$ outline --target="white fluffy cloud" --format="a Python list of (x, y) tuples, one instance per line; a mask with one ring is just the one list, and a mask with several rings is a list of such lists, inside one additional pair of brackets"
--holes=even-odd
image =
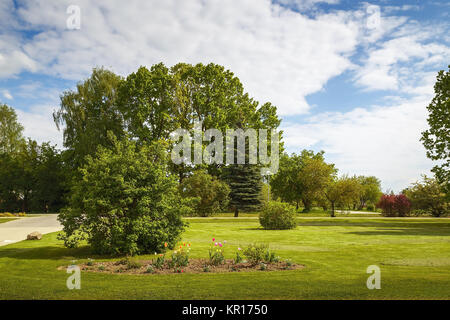
[(48, 105), (37, 105), (33, 106), (26, 111), (20, 110), (16, 110), (18, 117), (19, 122), (24, 126), (24, 136), (29, 137), (36, 141), (40, 143), (45, 142), (51, 142), (52, 144), (56, 144), (60, 149), (62, 146), (62, 133), (58, 131), (54, 123), (52, 115), (55, 107)]
[(388, 106), (375, 106), (368, 109), (358, 108), (346, 113), (337, 112), (325, 113), (311, 117), (303, 124), (286, 123), (283, 128), (288, 151), (295, 151), (305, 148), (322, 149), (326, 151), (326, 157), (328, 161), (335, 163), (341, 174), (375, 175), (381, 179), (384, 190), (392, 188), (396, 191), (400, 191), (410, 183), (417, 180), (421, 173), (428, 173), (433, 164), (426, 158), (424, 149), (420, 141), (420, 134), (427, 126), (426, 120), (427, 116), (426, 107), (430, 100), (426, 95)]
[[(367, 89), (372, 90), (401, 90), (410, 87), (411, 83), (417, 79), (416, 74), (422, 72), (424, 65), (438, 65), (450, 60), (450, 48), (442, 44), (430, 43), (424, 44), (420, 42), (420, 36), (414, 35), (408, 35), (392, 39), (383, 43), (381, 48), (370, 50), (366, 61), (362, 68), (357, 71), (357, 83)], [(409, 63), (409, 66), (405, 68), (402, 64)]]
[[(66, 11), (69, 1), (54, 0), (42, 2), (21, 1), (17, 14), (24, 26), (28, 26), (40, 31), (30, 39), (20, 41), (15, 45), (18, 55), (15, 60), (22, 61), (21, 68), (16, 67), (4, 72), (3, 77), (25, 70), (33, 70), (59, 77), (78, 80), (86, 77), (94, 66), (110, 67), (115, 71), (124, 75), (136, 70), (140, 65), (149, 65), (162, 61), (169, 65), (182, 61), (192, 63), (219, 63), (232, 70), (243, 82), (250, 94), (263, 102), (268, 100), (278, 106), (281, 114), (299, 114), (307, 112), (309, 107), (304, 97), (320, 90), (329, 79), (340, 74), (352, 65), (349, 56), (356, 50), (359, 28), (348, 13), (324, 14), (311, 18), (266, 0), (231, 0), (226, 2), (215, 0), (203, 1), (197, 0), (175, 1), (113, 1), (101, 2), (82, 0), (75, 2), (81, 8), (81, 30), (67, 30), (66, 21), (69, 16)], [(318, 1), (296, 1), (305, 5)]]
[(5, 90), (7, 89), (3, 90), (2, 89), (2, 94), (5, 99), (12, 100), (13, 98), (13, 97), (9, 91), (10, 90)]

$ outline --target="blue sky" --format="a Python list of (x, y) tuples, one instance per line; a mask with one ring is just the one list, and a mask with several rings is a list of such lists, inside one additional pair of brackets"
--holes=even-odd
[[(426, 158), (424, 149), (419, 141), (420, 134), (426, 127), (426, 107), (433, 95), (433, 85), (437, 71), (446, 68), (450, 61), (449, 3), (445, 1), (377, 1), (363, 2), (344, 0), (229, 0), (109, 1), (72, 0), (26, 1), (1, 0), (0, 5), (0, 101), (15, 108), (28, 136), (39, 141), (50, 141), (62, 147), (62, 133), (56, 130), (51, 114), (58, 107), (60, 94), (65, 90), (73, 89), (78, 81), (86, 78), (94, 66), (104, 66), (122, 75), (135, 71), (141, 65), (150, 65), (162, 61), (170, 66), (178, 62), (199, 63), (219, 63), (230, 69), (240, 78), (248, 92), (261, 102), (269, 101), (277, 106), (282, 117), (285, 142), (288, 152), (298, 152), (305, 148), (325, 151), (326, 159), (336, 164), (341, 173), (375, 175), (380, 178), (384, 189), (399, 191), (431, 169), (433, 163)], [(67, 25), (69, 5), (76, 5), (80, 10), (80, 29), (69, 30)]]

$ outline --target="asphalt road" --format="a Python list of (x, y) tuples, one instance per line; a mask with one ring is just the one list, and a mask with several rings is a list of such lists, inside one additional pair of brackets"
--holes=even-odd
[(57, 214), (47, 214), (42, 216), (32, 217), (24, 217), (8, 222), (4, 223), (0, 223), (0, 246), (1, 246), (20, 241), (26, 239), (27, 235), (35, 231), (37, 231), (43, 234), (54, 232), (62, 230), (62, 226), (60, 224), (57, 220)]

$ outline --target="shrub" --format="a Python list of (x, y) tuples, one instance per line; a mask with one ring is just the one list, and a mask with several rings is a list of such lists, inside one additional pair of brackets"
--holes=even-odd
[(268, 246), (264, 244), (253, 244), (251, 245), (250, 245), (245, 249), (243, 253), (247, 259), (250, 264), (255, 265), (256, 265), (265, 260), (266, 252), (268, 250)]
[(403, 194), (397, 195), (391, 194), (389, 195), (382, 195), (379, 202), (377, 203), (377, 207), (382, 209), (382, 214), (389, 217), (392, 216), (399, 216), (401, 217), (409, 215), (411, 207), (411, 204), (408, 198)]
[(398, 216), (403, 217), (409, 215), (411, 207), (411, 203), (407, 197), (403, 194), (402, 194), (395, 196), (394, 209)]
[(7, 212), (6, 212), (2, 214), (0, 214), (0, 216), (5, 217), (15, 217), (15, 215), (11, 213)]
[(259, 219), (260, 223), (264, 229), (276, 230), (291, 229), (295, 228), (296, 224), (295, 219), (295, 208), (292, 206), (286, 203), (271, 201), (264, 206), (260, 214)]
[(423, 181), (414, 183), (409, 188), (405, 190), (405, 193), (411, 201), (411, 205), (415, 215), (422, 214), (430, 214), (436, 217), (442, 216), (448, 214), (450, 211), (450, 204), (448, 200), (443, 186), (434, 178), (428, 178), (427, 176), (423, 176)]
[(368, 204), (366, 207), (367, 211), (375, 211), (375, 206), (372, 204)]
[(94, 252), (102, 254), (126, 254), (131, 255), (158, 252), (163, 252), (166, 248), (162, 245), (167, 241), (169, 249), (174, 247), (185, 227), (181, 217), (185, 207), (183, 200), (178, 194), (177, 181), (176, 177), (167, 174), (167, 157), (165, 145), (161, 142), (156, 142), (150, 145), (138, 146), (135, 142), (128, 139), (121, 141), (110, 135), (113, 145), (111, 149), (100, 147), (95, 157), (86, 157), (86, 163), (80, 170), (82, 178), (76, 181), (72, 189), (68, 208), (63, 209), (58, 218), (63, 226), (63, 233), (59, 238), (63, 240), (67, 246), (76, 245), (83, 235), (91, 246)]
[(382, 214), (385, 216), (395, 216), (394, 206), (395, 202), (395, 195), (389, 195), (383, 194), (385, 195), (382, 195), (379, 201), (376, 206), (382, 209)]
[(229, 186), (215, 177), (210, 175), (204, 171), (197, 171), (191, 176), (184, 179), (180, 186), (180, 191), (184, 197), (188, 198), (190, 197), (196, 199), (193, 209), (197, 215), (205, 217), (217, 212), (226, 207), (228, 203), (228, 196), (230, 192)]
[(139, 262), (134, 260), (128, 259), (126, 265), (127, 269), (138, 269), (142, 267), (143, 265)]

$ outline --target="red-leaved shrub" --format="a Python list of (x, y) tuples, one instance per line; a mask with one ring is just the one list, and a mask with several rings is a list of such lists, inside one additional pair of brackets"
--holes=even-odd
[(410, 212), (411, 207), (411, 203), (409, 199), (403, 194), (396, 195), (390, 194), (383, 194), (376, 206), (382, 209), (382, 214), (385, 216), (407, 216)]
[(398, 216), (403, 217), (409, 215), (411, 208), (411, 203), (407, 196), (403, 194), (400, 194), (395, 196), (394, 210), (395, 210), (398, 215)]

